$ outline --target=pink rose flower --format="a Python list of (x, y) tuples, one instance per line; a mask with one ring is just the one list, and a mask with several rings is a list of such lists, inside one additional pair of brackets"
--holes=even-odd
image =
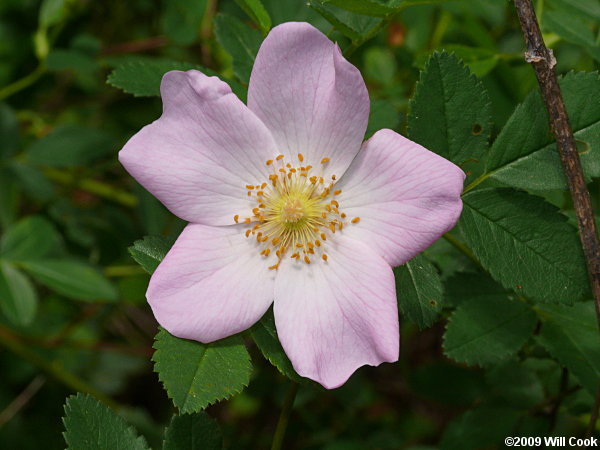
[(235, 334), (253, 326), (273, 304), (278, 336), (297, 373), (330, 388), (341, 386), (359, 366), (398, 361), (399, 352), (399, 327), (393, 267), (407, 262), (454, 226), (460, 214), (464, 174), (457, 166), (393, 131), (384, 129), (362, 144), (369, 116), (369, 97), (361, 73), (342, 56), (338, 46), (308, 23), (288, 23), (275, 27), (263, 42), (253, 67), (246, 106), (232, 92), (226, 83), (196, 71), (166, 73), (160, 86), (164, 107), (162, 116), (132, 137), (118, 155), (128, 172), (178, 217), (190, 222), (151, 278), (146, 296), (159, 323), (174, 336), (207, 343)]

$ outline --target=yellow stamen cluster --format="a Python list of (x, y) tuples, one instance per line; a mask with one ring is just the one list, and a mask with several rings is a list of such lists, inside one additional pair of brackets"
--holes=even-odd
[[(314, 168), (310, 165), (302, 165), (305, 159), (301, 153), (297, 157), (298, 168), (285, 161), (284, 154), (265, 162), (271, 170), (268, 181), (255, 185), (246, 184), (247, 196), (256, 198), (256, 206), (252, 210), (252, 216), (241, 219), (238, 214), (233, 217), (235, 223), (249, 224), (245, 232), (246, 237), (256, 239), (261, 248), (260, 255), (267, 258), (272, 252), (277, 256), (278, 262), (268, 269), (277, 269), (283, 257), (289, 253), (291, 259), (309, 264), (319, 255), (323, 261), (328, 262), (328, 256), (325, 252), (325, 243), (329, 237), (344, 228), (346, 215), (340, 211), (340, 202), (332, 198), (343, 193), (339, 189), (332, 191), (337, 175), (331, 175), (331, 181), (326, 181), (323, 174), (324, 168), (329, 162), (330, 158), (322, 158), (319, 168)], [(355, 217), (350, 222), (355, 225), (361, 218)]]

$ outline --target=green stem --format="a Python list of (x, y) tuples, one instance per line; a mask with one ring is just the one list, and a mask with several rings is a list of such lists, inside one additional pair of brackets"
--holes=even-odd
[(480, 262), (469, 248), (465, 244), (449, 233), (445, 233), (443, 236), (449, 243), (466, 256), (471, 260), (477, 265), (481, 267), (481, 263)]
[(148, 273), (141, 267), (134, 265), (124, 265), (120, 266), (109, 266), (104, 269), (104, 275), (108, 277), (126, 277), (140, 275)]
[(99, 391), (82, 379), (64, 369), (58, 361), (49, 361), (24, 344), (7, 328), (0, 326), (0, 344), (18, 356), (26, 360), (39, 368), (66, 386), (74, 391), (87, 393), (91, 395), (101, 402), (116, 410), (122, 408), (119, 404), (103, 393)]
[(297, 383), (292, 381), (285, 398), (284, 402), (275, 431), (272, 443), (271, 450), (280, 450), (282, 447), (293, 405), (299, 386)]
[(0, 100), (3, 100), (28, 87), (34, 83), (45, 73), (46, 69), (45, 64), (39, 64), (33, 71), (24, 77), (5, 87), (0, 90)]
[(128, 207), (135, 207), (137, 204), (137, 198), (128, 192), (118, 189), (99, 181), (90, 179), (79, 179), (75, 174), (53, 168), (44, 168), (44, 174), (50, 179), (63, 185), (76, 187), (103, 198)]
[(466, 187), (464, 189), (462, 195), (466, 194), (467, 193), (472, 190), (480, 184), (487, 180), (494, 172), (488, 172), (481, 175), (472, 182)]

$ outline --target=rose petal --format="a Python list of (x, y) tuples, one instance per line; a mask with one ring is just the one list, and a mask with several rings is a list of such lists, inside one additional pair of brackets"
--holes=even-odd
[(398, 360), (399, 346), (399, 329), (394, 277), (390, 266), (363, 243), (337, 235), (327, 247), (328, 261), (316, 260), (309, 265), (288, 261), (280, 266), (276, 280), (274, 311), (277, 330), (283, 347), (295, 369), (300, 375), (313, 379), (329, 389), (342, 385), (358, 367), (365, 365), (377, 366), (382, 362), (392, 362)]
[(248, 105), (267, 126), (275, 138), (281, 153), (296, 159), (298, 153), (304, 154), (304, 165), (317, 166), (324, 157), (331, 158), (324, 173), (328, 177), (334, 173), (339, 177), (347, 168), (359, 150), (367, 126), (369, 111), (369, 99), (366, 87), (359, 71), (343, 58), (338, 47), (319, 31), (309, 24), (292, 22), (279, 25), (272, 30), (263, 43), (256, 58), (249, 85)]
[(171, 71), (162, 78), (161, 91), (164, 106), (161, 118), (144, 128), (130, 139), (119, 154), (119, 159), (130, 174), (175, 214), (184, 220), (211, 225), (224, 225), (233, 223), (233, 215), (251, 216), (251, 209), (256, 204), (247, 196), (246, 185), (257, 185), (268, 179), (269, 172), (265, 163), (276, 152), (274, 142), (267, 128), (231, 91), (228, 85), (215, 77), (208, 77), (197, 71), (192, 70), (187, 72)]
[(267, 269), (269, 265), (275, 264), (273, 257), (265, 258), (259, 255), (260, 250), (255, 239), (245, 237), (242, 226), (218, 227), (190, 224), (184, 230), (172, 248), (153, 274), (147, 292), (147, 299), (159, 324), (175, 336), (207, 343), (235, 334), (248, 328), (261, 318), (273, 301), (275, 271)]
[(401, 265), (428, 247), (444, 233), (450, 230), (458, 220), (462, 209), (461, 195), (465, 174), (461, 169), (449, 161), (398, 134), (391, 130), (381, 130), (364, 143), (360, 153), (336, 187), (342, 190), (339, 200), (341, 210), (348, 215), (349, 220), (359, 216), (361, 222), (349, 225), (342, 230), (345, 235), (365, 242), (393, 266)]

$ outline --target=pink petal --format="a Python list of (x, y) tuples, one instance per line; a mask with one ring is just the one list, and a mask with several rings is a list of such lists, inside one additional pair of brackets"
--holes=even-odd
[(296, 158), (298, 153), (304, 154), (305, 165), (317, 166), (324, 157), (330, 158), (324, 174), (341, 176), (358, 152), (367, 126), (369, 111), (369, 99), (366, 87), (359, 71), (343, 58), (338, 47), (319, 31), (307, 23), (290, 22), (277, 26), (272, 30), (263, 43), (256, 58), (249, 85), (248, 105), (272, 132), (282, 154)]
[(359, 216), (361, 222), (344, 227), (343, 233), (348, 236), (363, 241), (393, 266), (401, 265), (428, 247), (444, 233), (452, 229), (459, 217), (462, 209), (461, 193), (465, 176), (464, 172), (454, 164), (391, 130), (381, 130), (364, 143), (360, 153), (336, 187), (342, 190), (339, 200), (341, 210), (348, 215), (348, 220)]
[(336, 234), (327, 247), (328, 261), (317, 260), (309, 265), (288, 261), (280, 266), (276, 280), (274, 311), (277, 330), (283, 347), (295, 369), (300, 375), (313, 379), (329, 389), (342, 385), (356, 369), (364, 365), (376, 366), (383, 362), (395, 362), (399, 357), (399, 329), (394, 277), (390, 266), (363, 243)]
[(119, 154), (119, 159), (130, 174), (173, 212), (184, 220), (211, 225), (232, 224), (234, 215), (251, 216), (251, 209), (256, 204), (247, 195), (245, 186), (249, 184), (256, 185), (268, 179), (268, 173), (265, 161), (276, 154), (275, 144), (269, 131), (264, 125), (231, 91), (228, 85), (215, 77), (208, 77), (197, 71), (192, 70), (187, 72), (173, 71), (164, 75), (161, 86), (161, 93), (163, 100), (163, 113), (160, 119), (145, 127), (130, 139)]
[(147, 297), (157, 321), (174, 336), (208, 343), (235, 334), (248, 328), (261, 318), (273, 301), (275, 271), (267, 269), (269, 265), (275, 264), (273, 257), (265, 258), (259, 255), (260, 249), (254, 239), (247, 239), (241, 226), (213, 227), (190, 223), (184, 230), (172, 248), (151, 277)]

